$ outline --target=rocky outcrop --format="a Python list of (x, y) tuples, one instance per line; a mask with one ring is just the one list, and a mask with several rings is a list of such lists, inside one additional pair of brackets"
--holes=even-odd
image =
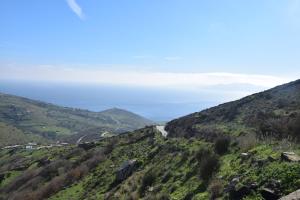
[(240, 157), (243, 161), (249, 159), (251, 155), (250, 153), (242, 153), (241, 152)]
[(277, 195), (275, 191), (269, 188), (262, 188), (260, 192), (262, 196), (265, 200), (277, 200), (279, 197), (278, 193)]
[(280, 198), (279, 200), (300, 200), (300, 189), (296, 191), (291, 193), (288, 195)]
[(281, 154), (281, 158), (283, 161), (294, 162), (300, 162), (300, 156), (299, 156), (293, 152), (284, 152)]
[(246, 185), (241, 184), (240, 181), (241, 177), (236, 177), (232, 179), (229, 184), (225, 189), (224, 192), (228, 193), (230, 198), (230, 199), (239, 200), (243, 199), (245, 196), (249, 195), (252, 191), (257, 189), (258, 187), (259, 186), (255, 183), (251, 183)]
[(270, 179), (264, 186), (260, 191), (261, 195), (267, 200), (277, 200), (281, 195), (281, 182), (280, 180)]
[(125, 161), (117, 171), (116, 176), (116, 180), (120, 182), (126, 179), (135, 171), (138, 166), (138, 164), (136, 160), (127, 160), (129, 161)]

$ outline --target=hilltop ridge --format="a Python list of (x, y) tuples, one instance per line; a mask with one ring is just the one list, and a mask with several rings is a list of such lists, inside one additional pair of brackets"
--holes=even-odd
[(175, 137), (179, 136), (186, 137), (192, 137), (196, 136), (211, 139), (219, 134), (224, 134), (238, 136), (248, 134), (256, 134), (262, 137), (266, 136), (266, 135), (278, 138), (287, 137), (295, 139), (299, 139), (299, 135), (297, 134), (300, 129), (300, 79), (292, 82), (258, 93), (245, 97), (239, 100), (230, 102), (182, 117), (171, 121), (167, 124), (166, 128), (169, 132), (169, 137)]

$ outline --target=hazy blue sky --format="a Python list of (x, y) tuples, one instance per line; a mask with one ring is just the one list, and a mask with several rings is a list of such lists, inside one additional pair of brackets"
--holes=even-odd
[(300, 0), (254, 0), (248, 1), (232, 0), (75, 0), (3, 0), (0, 3), (0, 80), (18, 80), (90, 83), (104, 85), (144, 87), (174, 88), (187, 89), (196, 91), (202, 88), (212, 90), (223, 85), (229, 85), (230, 92), (236, 90), (240, 93), (231, 98), (236, 98), (252, 92), (249, 88), (256, 88), (255, 91), (271, 87), (300, 77)]

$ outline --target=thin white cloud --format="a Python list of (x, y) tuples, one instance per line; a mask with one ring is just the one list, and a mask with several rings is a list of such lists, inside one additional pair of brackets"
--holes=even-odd
[(73, 12), (81, 19), (84, 19), (84, 14), (81, 7), (79, 5), (76, 1), (77, 0), (66, 0), (68, 4), (68, 5)]
[(102, 84), (121, 85), (145, 87), (160, 87), (184, 89), (195, 89), (203, 87), (234, 84), (247, 84), (264, 88), (268, 88), (294, 80), (290, 77), (285, 78), (276, 76), (253, 74), (225, 73), (220, 72), (214, 73), (179, 73), (169, 72), (135, 71), (105, 70), (93, 69), (91, 68), (87, 69), (67, 67), (46, 65), (48, 66), (33, 66), (21, 67), (17, 66), (13, 67), (0, 67), (0, 79), (5, 80), (23, 80), (38, 81), (71, 82), (83, 83)]

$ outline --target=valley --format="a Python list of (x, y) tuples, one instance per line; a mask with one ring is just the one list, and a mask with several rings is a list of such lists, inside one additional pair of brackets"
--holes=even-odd
[(289, 200), (296, 195), (300, 185), (300, 147), (298, 141), (300, 100), (300, 82), (299, 80), (248, 97), (173, 120), (165, 125), (149, 125), (143, 128), (121, 134), (103, 138), (96, 142), (81, 142), (49, 148), (42, 148), (38, 150), (30, 150), (22, 148), (11, 149), (7, 148), (0, 151), (0, 199), (23, 200), (30, 200), (49, 199), (53, 200), (108, 199), (115, 200), (119, 199), (188, 200), (224, 199), (233, 200), (272, 200), (278, 199)]

